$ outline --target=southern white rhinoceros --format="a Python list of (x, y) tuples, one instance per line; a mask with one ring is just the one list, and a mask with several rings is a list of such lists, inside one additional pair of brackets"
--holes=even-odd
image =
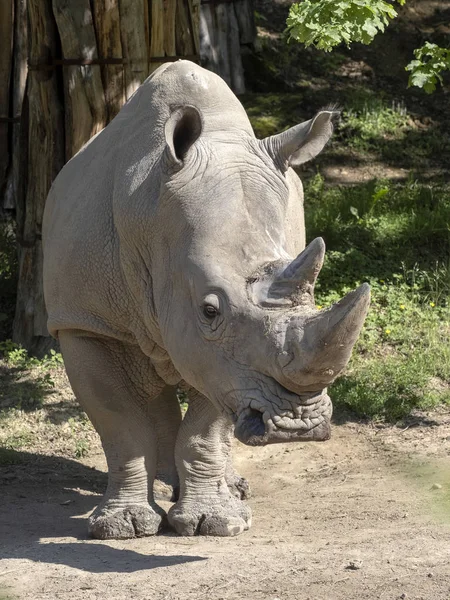
[[(89, 520), (90, 535), (100, 538), (123, 538), (156, 534), (166, 518), (152, 497), (155, 476), (179, 488), (179, 498), (167, 515), (169, 524), (180, 534), (236, 535), (250, 526), (250, 510), (241, 499), (243, 485), (229, 463), (232, 431), (241, 442), (254, 446), (277, 442), (329, 439), (332, 406), (326, 389), (347, 363), (369, 305), (369, 286), (364, 285), (327, 310), (317, 311), (312, 290), (324, 257), (324, 242), (317, 238), (305, 249), (302, 184), (290, 166), (308, 161), (320, 152), (332, 133), (333, 110), (322, 110), (311, 120), (264, 140), (256, 139), (243, 107), (221, 78), (185, 60), (160, 67), (135, 93), (113, 121), (81, 150), (60, 172), (48, 196), (43, 227), (44, 249), (44, 285), (50, 333), (59, 339), (72, 389), (100, 435), (108, 463), (109, 481), (104, 498)], [(176, 386), (189, 390), (189, 409), (182, 421)]]

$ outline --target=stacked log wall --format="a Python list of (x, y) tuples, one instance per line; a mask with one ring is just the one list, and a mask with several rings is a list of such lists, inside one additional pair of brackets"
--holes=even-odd
[(240, 46), (253, 41), (252, 16), (247, 23), (252, 0), (235, 0), (236, 4), (205, 0), (5, 0), (0, 3), (0, 214), (9, 213), (16, 216), (19, 251), (19, 280), (13, 340), (39, 355), (49, 349), (51, 342), (48, 337), (42, 286), (42, 261), (41, 230), (45, 201), (52, 182), (61, 168), (85, 143), (111, 120), (149, 74), (163, 63), (183, 57), (199, 62), (222, 76), (237, 93), (244, 91)]

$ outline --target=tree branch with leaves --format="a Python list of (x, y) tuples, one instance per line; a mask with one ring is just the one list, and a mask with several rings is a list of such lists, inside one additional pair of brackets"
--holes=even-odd
[[(343, 42), (348, 47), (356, 41), (367, 45), (371, 43), (376, 35), (383, 32), (389, 24), (398, 14), (393, 4), (384, 0), (304, 0), (292, 5), (286, 22), (287, 26), (288, 41), (296, 41), (302, 43), (307, 47), (312, 45), (317, 48), (328, 52)], [(438, 82), (443, 83), (442, 73), (450, 69), (450, 49), (442, 48), (428, 41), (424, 46), (414, 51), (415, 59), (405, 67), (410, 73), (408, 85), (422, 88), (428, 93), (435, 91)], [(395, 0), (398, 5), (403, 6), (407, 0)]]

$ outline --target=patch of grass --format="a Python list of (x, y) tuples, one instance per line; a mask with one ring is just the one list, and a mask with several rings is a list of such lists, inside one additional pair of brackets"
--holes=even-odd
[(82, 458), (88, 455), (90, 449), (90, 445), (88, 441), (84, 439), (81, 439), (76, 441), (75, 447), (75, 451), (74, 453), (76, 458)]
[(270, 93), (268, 94), (248, 94), (240, 98), (246, 110), (256, 135), (260, 139), (280, 132), (304, 120), (302, 112), (300, 99), (298, 94), (287, 94)]
[(420, 170), (441, 161), (442, 157), (450, 152), (450, 135), (429, 118), (423, 120), (415, 118), (407, 109), (403, 102), (388, 99), (383, 93), (367, 95), (364, 89), (352, 97), (347, 97), (343, 103), (344, 108), (334, 144), (364, 155), (368, 154), (385, 163)]
[[(427, 275), (422, 277), (434, 277), (432, 273), (438, 263), (441, 274), (443, 265), (447, 264), (450, 256), (450, 192), (447, 186), (427, 185), (411, 180), (403, 184), (393, 184), (386, 180), (379, 180), (352, 187), (326, 187), (320, 173), (307, 184), (305, 205), (307, 221), (307, 229), (309, 236), (323, 235), (330, 249), (339, 251), (341, 268), (326, 276), (339, 278), (344, 282), (350, 274), (352, 281), (355, 275), (376, 276), (382, 279), (395, 272), (403, 272), (403, 265), (410, 270), (416, 265), (424, 265)], [(343, 277), (339, 276), (340, 269)]]
[[(44, 398), (56, 387), (52, 372), (63, 365), (62, 355), (52, 350), (48, 355), (41, 359), (30, 356), (26, 350), (10, 340), (0, 341), (0, 356), (3, 360), (6, 368), (0, 367), (0, 372), (4, 370), (3, 380), (0, 386), (0, 407), (4, 405), (26, 410), (32, 410), (42, 405)], [(29, 377), (29, 370), (33, 370), (33, 378)]]
[(91, 447), (87, 434), (92, 433), (92, 426), (86, 414), (82, 413), (78, 416), (69, 418), (67, 423), (69, 425), (74, 443), (74, 456), (77, 458), (83, 458), (89, 454)]
[(13, 434), (6, 436), (2, 443), (3, 447), (8, 450), (16, 450), (25, 448), (29, 446), (33, 443), (33, 437), (31, 433), (27, 431), (20, 431)]
[(372, 304), (362, 333), (347, 371), (333, 386), (332, 392), (335, 403), (349, 407), (362, 416), (379, 417), (395, 420), (406, 415), (414, 408), (426, 409), (443, 402), (450, 403), (450, 191), (447, 187), (428, 186), (410, 180), (406, 185), (393, 185), (386, 181), (378, 181), (352, 188), (344, 187), (327, 188), (319, 174), (307, 186), (305, 198), (308, 237), (323, 236), (328, 246), (327, 258), (316, 288), (316, 302), (320, 307), (327, 306), (364, 281), (368, 281), (372, 288)]
[(362, 107), (358, 107), (357, 100), (352, 103), (353, 107), (343, 111), (340, 127), (340, 131), (347, 137), (347, 145), (363, 151), (373, 150), (379, 143), (380, 138), (386, 140), (390, 140), (404, 137), (404, 133), (407, 129), (411, 129), (410, 121), (405, 106), (401, 104), (394, 103), (390, 106), (378, 98), (372, 98), (371, 101), (366, 101)]

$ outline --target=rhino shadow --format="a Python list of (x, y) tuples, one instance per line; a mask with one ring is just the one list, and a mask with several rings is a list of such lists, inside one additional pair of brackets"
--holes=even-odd
[[(32, 561), (64, 565), (92, 573), (120, 572), (125, 573), (172, 566), (185, 563), (206, 560), (206, 557), (187, 555), (165, 555), (143, 554), (125, 547), (129, 542), (125, 540), (121, 542), (122, 548), (111, 547), (108, 542), (87, 539), (87, 524), (85, 515), (97, 505), (106, 486), (107, 478), (105, 473), (67, 458), (47, 456), (11, 450), (0, 449), (0, 475), (1, 503), (0, 524), (0, 559), (27, 559)], [(66, 538), (74, 538), (78, 541), (66, 541)], [(152, 540), (148, 539), (149, 550)], [(61, 542), (53, 540), (61, 537)]]

